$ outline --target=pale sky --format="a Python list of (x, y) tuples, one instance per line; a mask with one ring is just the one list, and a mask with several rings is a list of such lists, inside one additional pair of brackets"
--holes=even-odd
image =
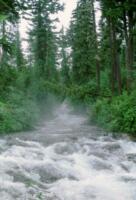
[(67, 28), (69, 27), (70, 21), (72, 15), (72, 11), (76, 8), (77, 2), (77, 0), (60, 0), (60, 2), (65, 3), (65, 8), (64, 12), (60, 12), (58, 15), (60, 22), (61, 23), (57, 26), (62, 27), (62, 25)]

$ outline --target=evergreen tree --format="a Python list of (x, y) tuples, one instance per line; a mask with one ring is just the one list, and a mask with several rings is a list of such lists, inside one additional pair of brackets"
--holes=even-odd
[(95, 24), (94, 20), (92, 4), (90, 0), (80, 0), (77, 5), (76, 9), (73, 13), (73, 18), (71, 24), (70, 37), (71, 35), (72, 59), (72, 73), (73, 81), (77, 83), (82, 84), (87, 82), (95, 78), (95, 70), (96, 72), (95, 65), (95, 59), (97, 49), (95, 48), (96, 46), (96, 33), (94, 30)]
[(61, 5), (59, 4), (57, 0), (56, 1), (42, 0), (35, 0), (32, 6), (32, 25), (33, 27), (30, 33), (31, 42), (32, 56), (34, 60), (34, 64), (38, 73), (39, 76), (44, 78), (46, 80), (50, 80), (55, 78), (57, 72), (56, 69), (56, 54), (57, 50), (56, 41), (56, 36), (53, 30), (54, 29), (53, 24), (53, 19), (52, 21), (50, 15), (55, 13), (62, 9)]
[(25, 63), (24, 62), (24, 57), (22, 51), (21, 42), (19, 29), (19, 25), (17, 22), (15, 37), (15, 51), (14, 49), (15, 56), (14, 54), (15, 58), (16, 65), (19, 70), (23, 67)]
[(13, 54), (15, 42), (15, 37), (16, 37), (14, 33), (16, 32), (16, 26), (19, 16), (19, 14), (20, 10), (24, 9), (23, 4), (16, 0), (7, 0), (5, 1), (1, 0), (0, 3), (0, 38), (1, 56), (1, 62), (0, 60), (1, 65), (8, 65), (12, 63), (12, 60), (10, 55)]
[(68, 46), (66, 36), (68, 36), (64, 33), (64, 29), (63, 27), (60, 33), (60, 46), (61, 50), (60, 51), (61, 65), (61, 69), (62, 83), (66, 85), (66, 86), (70, 85), (70, 66), (69, 59), (68, 50)]
[[(134, 1), (115, 1), (101, 0), (100, 2), (101, 4), (103, 20), (103, 27), (104, 25), (107, 31), (106, 40), (107, 42), (109, 39), (109, 44), (105, 50), (107, 53), (107, 55), (111, 55), (108, 60), (106, 62), (110, 61), (112, 66), (110, 75), (110, 79), (112, 84), (111, 89), (112, 87), (112, 94), (117, 94), (117, 91), (120, 95), (123, 88), (127, 88), (128, 92), (130, 90), (132, 79), (132, 71), (134, 68), (134, 54), (135, 50), (134, 45), (134, 29), (135, 25), (134, 18), (136, 11), (134, 3)], [(126, 76), (124, 80), (123, 76), (124, 76), (121, 72), (126, 71)], [(102, 37), (104, 37), (103, 33), (101, 28), (101, 33)], [(103, 48), (104, 43), (103, 43), (101, 48)], [(104, 57), (105, 56), (102, 56), (102, 61)], [(130, 15), (130, 11), (131, 9), (131, 13)], [(125, 54), (124, 52), (125, 49)], [(124, 82), (125, 79), (125, 84)], [(125, 69), (126, 66), (126, 70)]]

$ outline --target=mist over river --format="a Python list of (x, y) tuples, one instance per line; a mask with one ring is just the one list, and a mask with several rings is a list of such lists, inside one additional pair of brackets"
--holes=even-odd
[(36, 130), (25, 133), (18, 133), (11, 135), (4, 136), (0, 138), (0, 200), (136, 200), (136, 143), (131, 141), (128, 139), (116, 139), (109, 135), (107, 135), (97, 127), (88, 124), (86, 116), (73, 113), (71, 109), (65, 102), (54, 111), (54, 118), (47, 120), (40, 126), (36, 127)]

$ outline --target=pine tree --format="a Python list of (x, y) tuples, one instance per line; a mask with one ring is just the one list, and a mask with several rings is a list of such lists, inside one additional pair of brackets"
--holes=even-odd
[(57, 72), (56, 69), (56, 54), (57, 50), (56, 39), (57, 41), (56, 36), (53, 30), (53, 20), (51, 20), (50, 15), (55, 13), (62, 9), (61, 5), (59, 4), (57, 0), (56, 1), (42, 0), (35, 0), (33, 5), (32, 6), (32, 24), (33, 28), (30, 32), (31, 42), (32, 56), (34, 60), (34, 64), (36, 68), (38, 75), (46, 80), (50, 80), (55, 78)]
[[(107, 52), (108, 56), (110, 51), (110, 53), (112, 70), (111, 68), (111, 72), (112, 94), (121, 94), (123, 88), (127, 88), (127, 91), (130, 91), (132, 80), (132, 72), (134, 69), (134, 51), (135, 53), (134, 40), (135, 37), (134, 32), (135, 22), (134, 17), (136, 14), (136, 10), (134, 1), (128, 0), (120, 1), (118, 0), (114, 1), (102, 0), (100, 1), (101, 5), (104, 24), (104, 25), (108, 27), (106, 28), (108, 33), (106, 37), (108, 41), (108, 37), (109, 38), (109, 42), (110, 50), (107, 47)], [(125, 80), (122, 73), (122, 71), (126, 71), (126, 75)], [(124, 79), (125, 81), (127, 83), (124, 83)], [(124, 67), (126, 67), (126, 70), (125, 69)], [(122, 81), (123, 78), (123, 83)]]
[(62, 83), (67, 86), (70, 85), (70, 65), (69, 61), (68, 48), (66, 36), (68, 36), (64, 33), (64, 29), (63, 27), (60, 33), (60, 46), (61, 50), (60, 51), (61, 65), (61, 69)]
[[(111, 90), (113, 95), (116, 93), (121, 94), (122, 89), (121, 76), (120, 59), (119, 54), (120, 56), (120, 49), (118, 37), (119, 33), (119, 28), (118, 30), (119, 24), (120, 26), (119, 19), (120, 11), (118, 10), (117, 3), (114, 1), (102, 0), (101, 2), (103, 17), (105, 18), (107, 27), (108, 27), (108, 34), (110, 50), (111, 64)], [(109, 9), (108, 11), (106, 10)]]
[(73, 13), (73, 18), (71, 24), (71, 31), (70, 29), (72, 52), (72, 73), (73, 81), (77, 83), (82, 84), (87, 82), (95, 78), (96, 78), (95, 59), (97, 53), (95, 52), (97, 51), (96, 46), (96, 32), (94, 31), (95, 27), (94, 17), (93, 12), (94, 12), (91, 1), (89, 0), (85, 0), (87, 1), (80, 0), (77, 5), (76, 9)]
[(24, 67), (24, 57), (22, 51), (21, 42), (19, 29), (19, 25), (17, 22), (15, 37), (15, 52), (14, 50), (15, 56), (14, 54), (15, 58), (16, 65), (19, 70), (22, 69), (23, 65)]
[(2, 66), (6, 65), (11, 64), (12, 60), (10, 58), (12, 57), (10, 56), (13, 52), (14, 47), (14, 43), (15, 33), (14, 35), (15, 30), (15, 26), (19, 17), (19, 11), (24, 8), (20, 4), (17, 0), (13, 0), (5, 1), (1, 0), (0, 3), (0, 45), (2, 54), (1, 56), (1, 60), (0, 62)]

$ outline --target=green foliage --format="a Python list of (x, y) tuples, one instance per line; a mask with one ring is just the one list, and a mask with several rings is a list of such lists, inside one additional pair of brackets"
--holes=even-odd
[[(134, 21), (136, 9), (134, 1), (130, 1), (98, 0), (102, 15), (99, 26), (99, 32), (96, 27), (94, 13), (95, 1), (89, 1), (78, 0), (77, 7), (73, 12), (73, 16), (68, 34), (69, 41), (69, 45), (71, 48), (71, 55), (70, 72), (72, 85), (68, 85), (67, 93), (75, 104), (81, 102), (85, 104), (89, 107), (91, 120), (97, 121), (102, 126), (110, 130), (118, 132), (135, 133), (136, 131), (136, 101), (135, 99), (136, 95), (135, 91), (136, 81), (136, 66), (135, 68), (136, 54), (135, 48), (136, 40), (135, 29), (136, 21)], [(96, 62), (97, 54), (98, 56), (98, 62)]]
[(111, 96), (111, 91), (109, 87), (110, 84), (108, 75), (109, 73), (107, 69), (101, 72), (101, 81), (100, 79), (101, 84), (101, 88), (100, 95), (104, 97), (108, 97)]
[[(135, 35), (136, 29), (136, 24), (134, 20), (136, 9), (134, 0), (130, 1), (99, 0), (98, 6), (100, 5), (102, 15), (98, 32), (95, 17), (95, 1), (91, 0), (79, 0), (74, 11), (70, 27), (66, 35), (62, 29), (59, 39), (54, 23), (58, 19), (53, 19), (52, 15), (64, 9), (59, 0), (36, 0), (30, 1), (6, 0), (0, 2), (0, 27), (1, 31), (0, 38), (0, 46), (2, 54), (0, 60), (0, 132), (10, 132), (19, 131), (32, 128), (38, 119), (40, 108), (42, 111), (46, 102), (49, 105), (46, 111), (50, 113), (53, 102), (57, 99), (62, 100), (67, 96), (76, 104), (79, 102), (84, 104), (92, 110), (90, 116), (100, 124), (108, 129), (118, 132), (136, 133), (136, 99), (135, 101), (136, 92), (134, 92), (136, 83), (136, 53), (135, 49), (136, 39)], [(22, 51), (18, 20), (19, 15), (24, 9), (29, 10), (27, 14), (31, 19), (31, 28), (29, 31), (29, 42), (28, 62), (25, 58)], [(127, 89), (129, 95), (124, 92), (121, 96), (113, 96), (121, 93)], [(58, 64), (61, 64), (61, 69), (58, 69)], [(53, 93), (57, 97), (54, 101)]]
[(37, 121), (39, 115), (38, 106), (34, 103), (32, 99), (28, 99), (30, 98), (24, 96), (24, 94), (19, 92), (20, 91), (13, 91), (12, 94), (11, 93), (7, 102), (0, 102), (0, 131), (1, 133), (10, 132), (21, 131), (26, 129), (30, 129), (34, 126)]
[[(62, 85), (56, 82), (52, 82), (46, 81), (42, 78), (38, 80), (33, 73), (33, 69), (23, 67), (21, 71), (7, 67), (3, 68), (5, 69), (1, 69), (0, 78), (1, 83), (0, 88), (1, 93), (0, 104), (0, 133), (14, 132), (19, 131), (32, 129), (39, 120), (40, 116), (43, 112), (51, 113), (51, 110), (55, 102), (62, 100), (64, 97), (66, 92), (66, 88)], [(58, 98), (54, 98), (53, 93)]]
[(58, 75), (57, 72), (56, 66), (57, 64), (56, 59), (57, 61), (57, 34), (54, 30), (55, 26), (54, 24), (54, 20), (51, 18), (50, 14), (54, 14), (62, 10), (62, 7), (58, 0), (53, 1), (45, 0), (34, 0), (34, 4), (33, 2), (30, 10), (32, 17), (31, 22), (32, 20), (32, 28), (29, 33), (29, 42), (30, 54), (32, 59), (30, 64), (34, 63), (37, 78), (42, 78), (45, 80), (51, 81), (56, 80)]
[(30, 74), (30, 70), (29, 70), (25, 68), (21, 71), (18, 71), (10, 66), (6, 67), (6, 66), (0, 70), (0, 84), (1, 82), (0, 89), (1, 94), (0, 103), (0, 133), (11, 132), (20, 131), (32, 128), (38, 120), (39, 113), (39, 109), (33, 96), (30, 91), (31, 87), (30, 86), (30, 81), (31, 77)]
[(0, 22), (7, 19), (7, 16), (5, 15), (0, 15)]
[[(57, 69), (57, 38), (56, 34), (54, 30), (54, 21), (56, 21), (51, 18), (51, 14), (54, 14), (62, 9), (63, 7), (58, 0), (53, 1), (47, 0), (35, 0), (30, 2), (26, 1), (22, 3), (18, 0), (12, 1), (5, 0), (0, 3), (0, 27), (1, 31), (0, 38), (0, 46), (2, 54), (0, 57), (0, 129), (1, 133), (9, 132), (20, 131), (33, 128), (33, 127), (39, 118), (39, 112), (44, 110), (45, 104), (49, 102), (49, 97), (51, 93), (62, 96), (64, 95), (65, 91), (64, 87), (60, 84), (58, 84), (59, 78), (59, 73)], [(29, 58), (28, 64), (24, 58), (28, 57), (23, 55), (21, 40), (19, 30), (19, 23), (18, 18), (20, 11), (25, 9), (29, 9), (29, 16), (31, 15), (32, 28), (29, 33), (29, 48), (31, 49), (28, 56)], [(50, 109), (53, 102), (50, 101)], [(23, 7), (23, 3), (25, 4)]]
[(73, 102), (78, 102), (76, 101), (82, 102), (86, 104), (89, 104), (91, 100), (92, 101), (94, 98), (95, 100), (98, 95), (96, 82), (92, 81), (88, 82), (87, 84), (81, 85), (73, 85), (67, 89), (67, 93), (70, 98)]
[(72, 62), (72, 68), (71, 72), (72, 80), (74, 84), (84, 84), (88, 82), (89, 80), (94, 78), (96, 70), (95, 69), (95, 58), (96, 54), (95, 43), (95, 32), (94, 28), (95, 24), (93, 17), (93, 10), (92, 1), (84, 1), (80, 0), (77, 5), (77, 7), (74, 11), (70, 29), (69, 32), (69, 37), (70, 43), (72, 50), (71, 54)]
[(67, 47), (68, 49), (68, 44), (66, 36), (64, 32), (64, 31), (63, 27), (60, 33), (60, 40), (59, 45), (61, 49), (60, 52), (61, 68), (61, 82), (65, 85), (67, 86), (70, 85), (71, 82), (70, 77), (70, 67), (69, 56), (68, 51)]
[(136, 92), (132, 92), (131, 95), (126, 94), (128, 93), (123, 93), (123, 95), (115, 97), (111, 101), (107, 99), (97, 100), (97, 101), (93, 106), (92, 112), (90, 112), (94, 120), (95, 120), (101, 125), (109, 129), (110, 130), (117, 132), (123, 132), (135, 134), (136, 132), (136, 102), (135, 95), (136, 97)]

